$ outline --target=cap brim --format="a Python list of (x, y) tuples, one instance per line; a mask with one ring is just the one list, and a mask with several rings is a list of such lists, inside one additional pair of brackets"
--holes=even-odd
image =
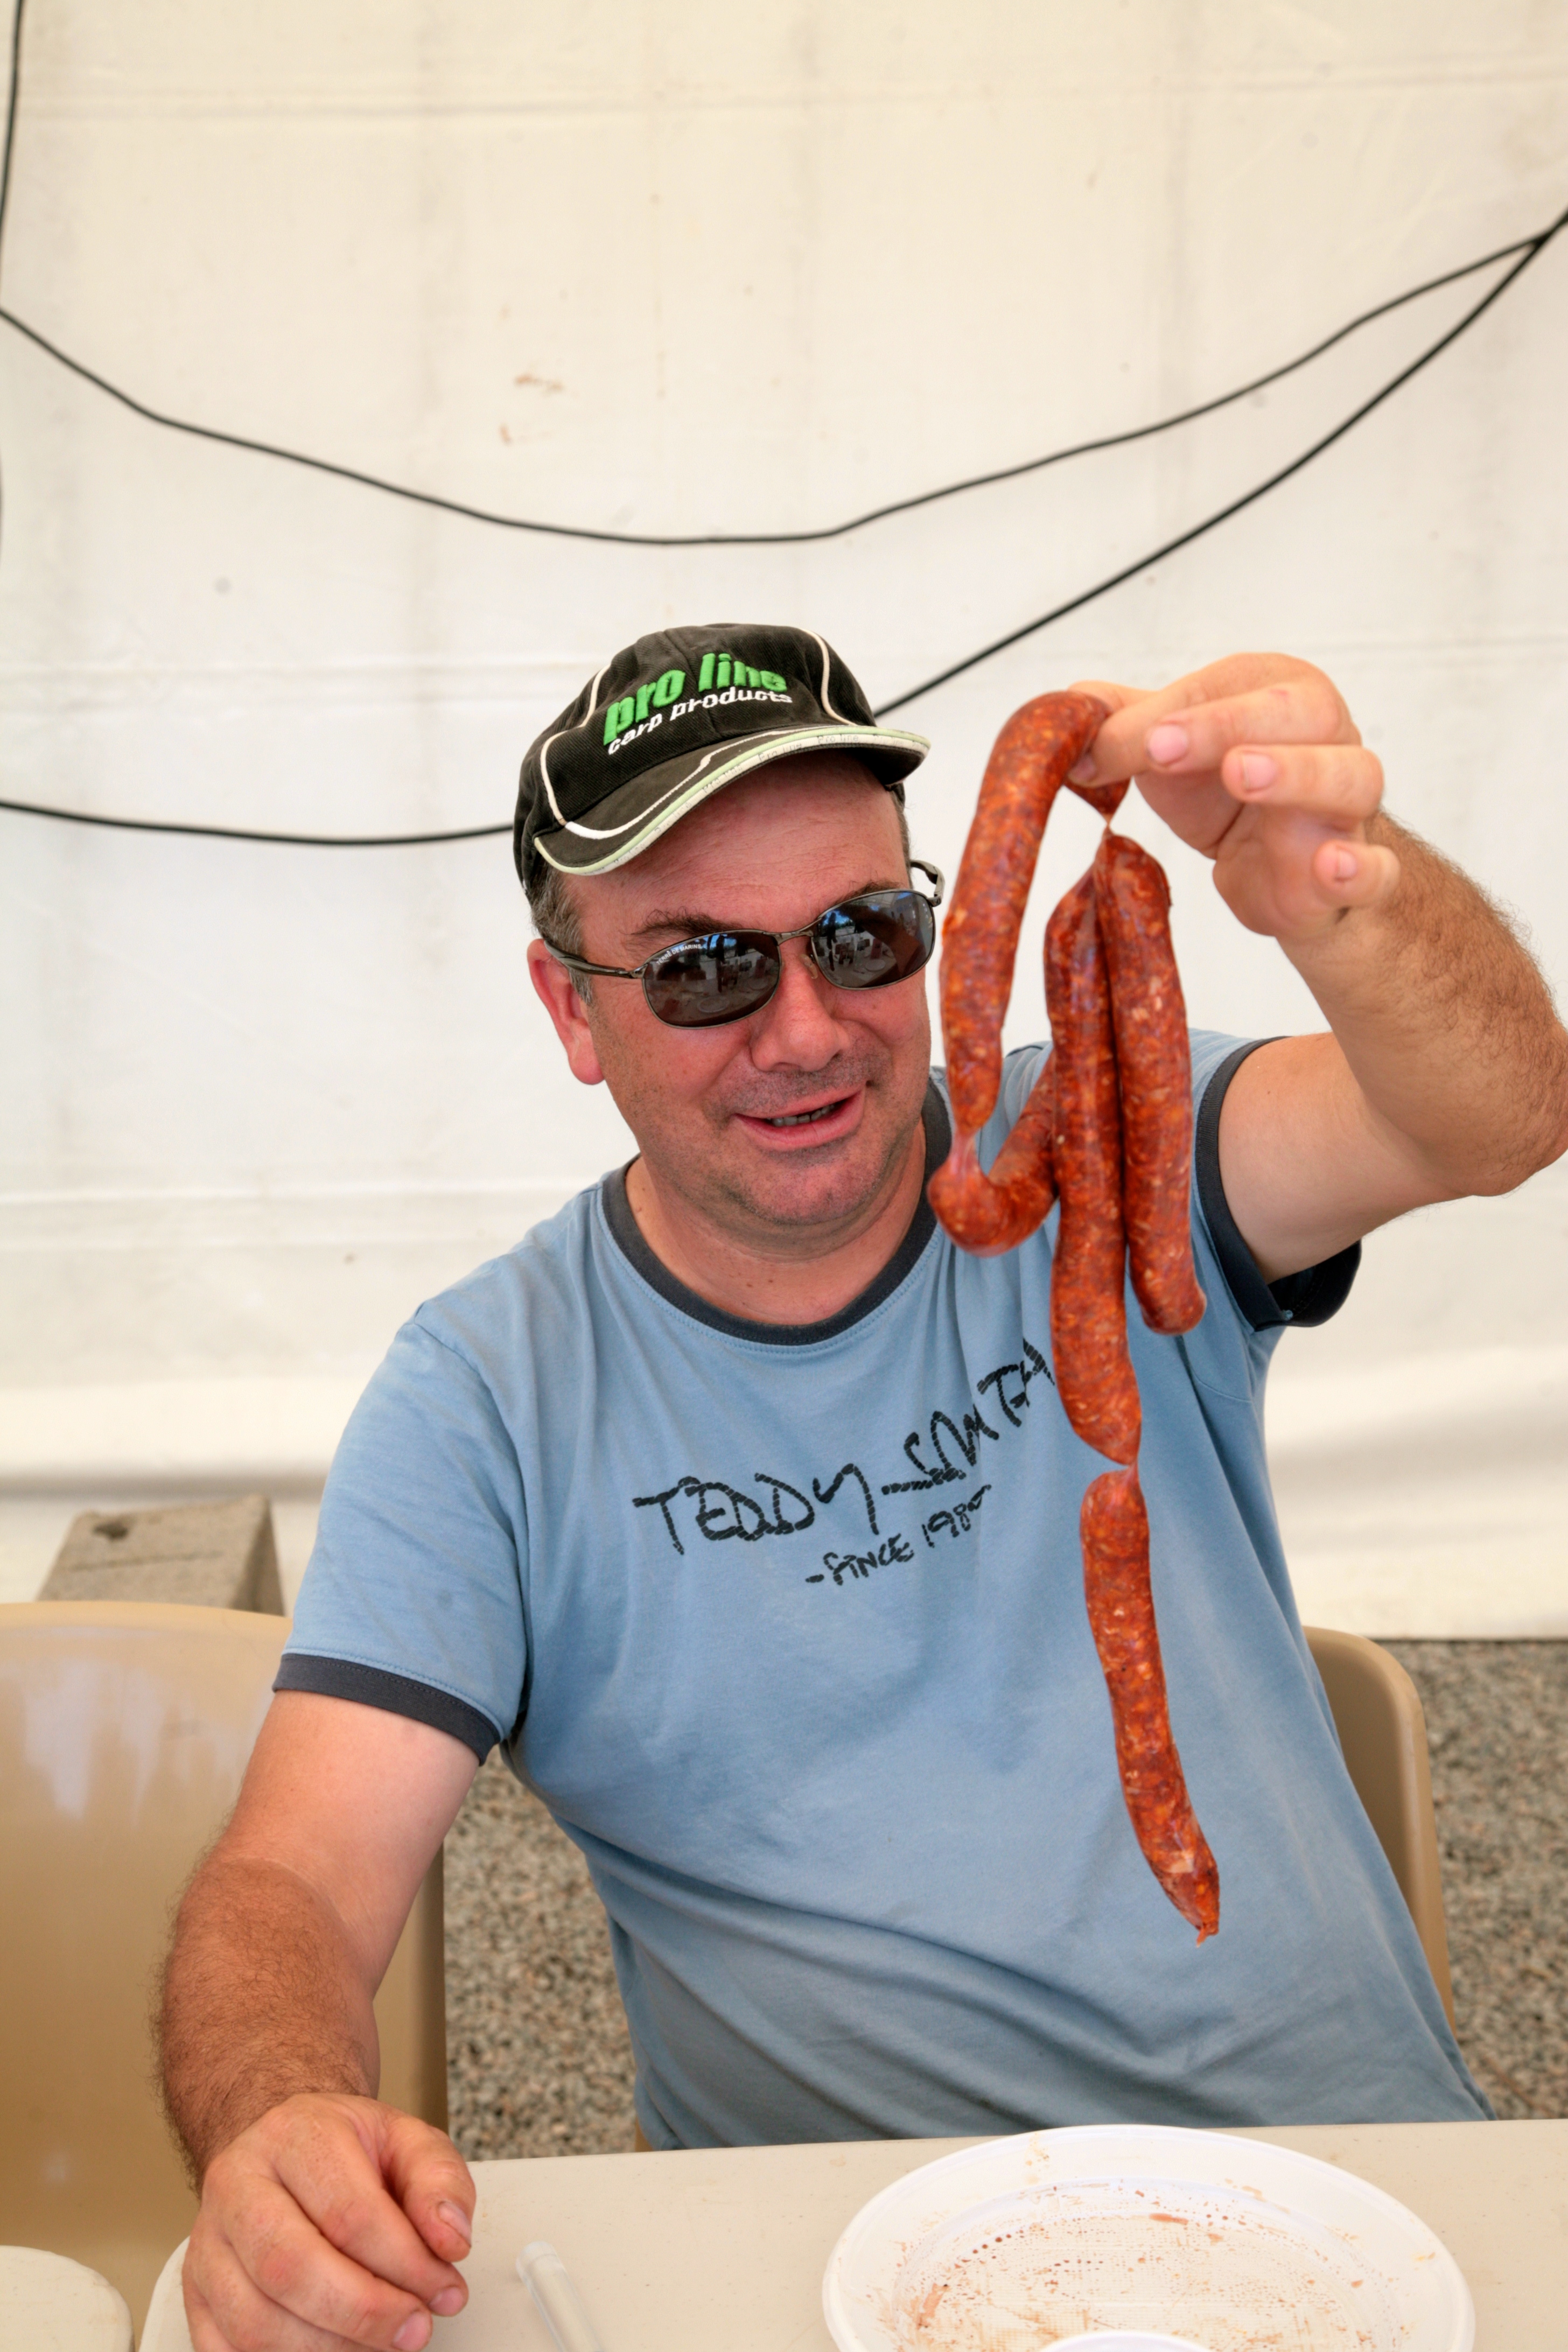
[(922, 761), (930, 748), (929, 739), (901, 730), (839, 724), (783, 728), (673, 759), (628, 780), (595, 805), (588, 818), (535, 834), (531, 846), (545, 862), (563, 872), (588, 875), (611, 871), (637, 856), (702, 802), (747, 772), (769, 762), (811, 751), (837, 751), (862, 761), (889, 786), (900, 782)]

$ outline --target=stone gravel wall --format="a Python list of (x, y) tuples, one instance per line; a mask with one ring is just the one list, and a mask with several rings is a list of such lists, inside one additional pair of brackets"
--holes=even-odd
[[(1503, 2116), (1568, 2116), (1568, 1643), (1387, 1643), (1415, 1680), (1426, 1711), (1459, 2035), (1473, 2070)], [(611, 1963), (605, 1921), (578, 1852), (494, 1756), (480, 1772), (447, 1846), (447, 2001), (452, 2131), (470, 2158), (573, 2154), (629, 2149), (633, 2143), (632, 2060)]]
[(1502, 2117), (1568, 2116), (1568, 1642), (1390, 1642), (1385, 1643), (1415, 1680), (1426, 1717), (1458, 2034), (1472, 2071)]

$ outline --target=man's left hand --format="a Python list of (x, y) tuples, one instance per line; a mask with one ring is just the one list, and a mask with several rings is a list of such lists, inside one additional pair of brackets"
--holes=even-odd
[[(1383, 773), (1331, 679), (1310, 664), (1279, 655), (1237, 655), (1204, 667), (1153, 693), (1100, 681), (1079, 681), (1076, 690), (1096, 694), (1113, 712), (1092, 746), (1092, 780), (1105, 783), (1131, 776), (1159, 817), (1183, 840), (1214, 862), (1215, 887), (1246, 928), (1289, 944), (1306, 942), (1335, 927), (1347, 911), (1375, 907), (1395, 889), (1401, 869), (1394, 851), (1367, 834), (1382, 801)], [(1088, 766), (1080, 763), (1074, 781), (1091, 780)]]

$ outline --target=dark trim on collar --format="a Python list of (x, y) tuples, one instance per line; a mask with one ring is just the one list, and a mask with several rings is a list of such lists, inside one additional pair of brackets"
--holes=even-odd
[(950, 1150), (951, 1125), (946, 1106), (933, 1081), (929, 1081), (922, 1112), (926, 1150), (921, 1191), (915, 1214), (896, 1253), (871, 1283), (834, 1317), (802, 1325), (780, 1325), (737, 1318), (710, 1304), (679, 1280), (654, 1254), (639, 1229), (626, 1196), (626, 1167), (605, 1177), (599, 1189), (610, 1234), (638, 1275), (668, 1302), (695, 1320), (727, 1336), (774, 1346), (795, 1347), (815, 1344), (836, 1338), (881, 1306), (912, 1269), (937, 1228), (925, 1189)]
[(285, 1653), (273, 1685), (275, 1691), (300, 1690), (352, 1701), (429, 1725), (469, 1746), (482, 1764), (498, 1742), (498, 1734), (488, 1717), (454, 1695), (397, 1674), (342, 1659), (303, 1653)]
[(1267, 1284), (1237, 1226), (1224, 1191), (1220, 1171), (1218, 1141), (1221, 1107), (1231, 1081), (1248, 1055), (1274, 1039), (1258, 1039), (1241, 1045), (1220, 1064), (1208, 1082), (1197, 1112), (1194, 1153), (1197, 1190), (1219, 1262), (1236, 1303), (1256, 1331), (1292, 1325), (1312, 1328), (1327, 1322), (1345, 1302), (1361, 1263), (1360, 1241), (1318, 1265)]

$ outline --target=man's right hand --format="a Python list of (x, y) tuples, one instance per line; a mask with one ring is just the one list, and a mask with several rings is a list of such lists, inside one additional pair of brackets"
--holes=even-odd
[(468, 2252), (476, 2191), (470, 2172), (446, 2134), (367, 2096), (309, 2092), (272, 2108), (214, 2158), (205, 2172), (201, 2208), (184, 2265), (184, 2304), (194, 2352), (323, 2352), (341, 2346), (392, 2347), (392, 2352), (419, 2352), (432, 2335), (432, 2315), (449, 2317), (467, 2303), (468, 2286), (453, 2264)]

